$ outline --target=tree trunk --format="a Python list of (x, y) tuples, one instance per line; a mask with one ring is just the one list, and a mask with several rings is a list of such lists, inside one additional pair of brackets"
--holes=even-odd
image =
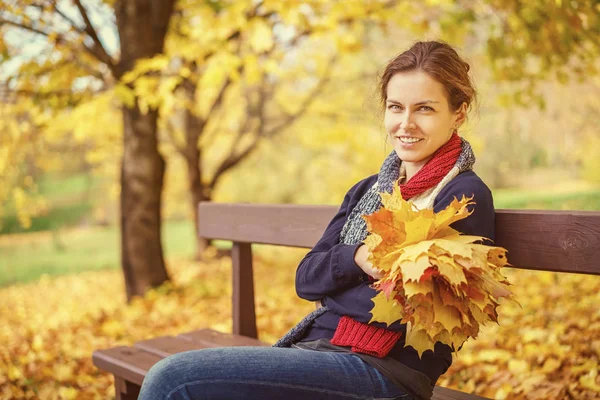
[(157, 286), (169, 279), (165, 266), (161, 241), (161, 196), (165, 166), (164, 161), (157, 150), (157, 139), (156, 134), (157, 114), (154, 110), (143, 116), (137, 108), (130, 109), (124, 108), (123, 113), (125, 143), (122, 167), (121, 194), (121, 255), (128, 301), (134, 296), (144, 294), (149, 288)]
[(210, 201), (211, 197), (210, 194), (205, 192), (205, 188), (202, 184), (200, 176), (200, 170), (198, 166), (198, 163), (200, 159), (200, 152), (196, 150), (194, 155), (195, 160), (186, 158), (188, 170), (188, 184), (191, 196), (191, 204), (193, 212), (195, 228), (195, 232), (197, 239), (197, 250), (196, 259), (200, 259), (203, 252), (210, 244), (208, 240), (199, 237), (198, 234), (200, 224), (198, 210), (198, 204), (202, 201)]
[[(124, 141), (124, 148), (121, 172), (121, 256), (128, 301), (135, 295), (143, 295), (149, 288), (160, 285), (169, 278), (165, 266), (161, 241), (161, 196), (165, 166), (164, 161), (158, 151), (157, 126), (158, 113), (155, 109), (142, 114), (136, 102), (135, 106), (131, 108), (123, 107)], [(121, 58), (116, 68), (117, 79), (133, 68), (137, 60), (154, 56), (162, 52), (168, 25), (173, 9), (174, 0), (118, 0), (115, 5), (115, 11), (121, 46)]]
[[(185, 110), (185, 117), (186, 145), (184, 156), (187, 165), (188, 175), (188, 185), (190, 193), (191, 205), (193, 212), (195, 231), (197, 239), (196, 259), (200, 259), (203, 252), (209, 246), (210, 241), (199, 237), (197, 234), (199, 230), (200, 222), (199, 224), (198, 204), (202, 201), (211, 201), (211, 194), (209, 188), (202, 183), (201, 152), (198, 142), (204, 128), (204, 122), (200, 119), (190, 110)], [(183, 87), (189, 99), (193, 99), (195, 94), (196, 86), (191, 83)]]

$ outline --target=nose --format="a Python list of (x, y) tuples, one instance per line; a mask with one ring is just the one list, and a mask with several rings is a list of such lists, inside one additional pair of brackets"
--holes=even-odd
[(401, 119), (400, 124), (400, 128), (404, 131), (408, 131), (412, 129), (415, 129), (416, 125), (415, 124), (412, 120), (412, 115), (409, 111), (405, 111)]

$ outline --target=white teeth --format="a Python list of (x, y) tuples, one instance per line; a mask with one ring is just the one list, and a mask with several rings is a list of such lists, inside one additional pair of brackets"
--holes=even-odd
[(399, 137), (400, 141), (404, 143), (415, 143), (423, 139), (415, 138)]

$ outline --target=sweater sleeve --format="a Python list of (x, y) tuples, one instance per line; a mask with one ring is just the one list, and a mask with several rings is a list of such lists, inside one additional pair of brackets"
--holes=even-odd
[(342, 229), (350, 212), (349, 205), (354, 193), (359, 185), (366, 181), (361, 181), (355, 185), (348, 191), (338, 212), (330, 222), (321, 238), (313, 248), (302, 260), (297, 268), (295, 285), (298, 296), (307, 300), (314, 301), (343, 290), (347, 288), (358, 284), (368, 277), (354, 261), (354, 255), (361, 243), (350, 245), (339, 243), (340, 235)]
[[(475, 173), (470, 171), (459, 175), (445, 186), (437, 197), (434, 206), (434, 211), (439, 212), (448, 206), (455, 198), (461, 199), (463, 195), (467, 197), (473, 196), (474, 205), (468, 206), (469, 211), (473, 213), (466, 218), (455, 222), (451, 226), (463, 234), (468, 235), (481, 236), (491, 240), (495, 240), (495, 212), (492, 194), (490, 190), (487, 186)], [(492, 244), (486, 241), (484, 244)]]

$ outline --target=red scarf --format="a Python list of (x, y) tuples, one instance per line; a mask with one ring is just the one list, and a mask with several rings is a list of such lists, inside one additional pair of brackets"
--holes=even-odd
[(460, 155), (462, 150), (461, 139), (455, 132), (447, 142), (437, 150), (433, 154), (430, 160), (405, 184), (400, 184), (400, 188), (403, 199), (407, 200), (422, 193), (438, 184), (450, 171), (454, 166)]

